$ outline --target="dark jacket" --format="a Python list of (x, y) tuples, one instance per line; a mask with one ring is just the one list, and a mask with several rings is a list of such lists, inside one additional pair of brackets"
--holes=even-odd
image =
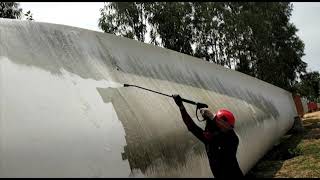
[(207, 154), (210, 165), (211, 170), (213, 174), (216, 178), (237, 177), (242, 177), (243, 175), (238, 163), (236, 156), (236, 154), (239, 142), (238, 136), (236, 134), (233, 129), (225, 132), (220, 131), (214, 122), (207, 123), (205, 130), (203, 130), (195, 124), (185, 109), (182, 109), (181, 112), (182, 118), (188, 129), (191, 132), (200, 140), (205, 144)]

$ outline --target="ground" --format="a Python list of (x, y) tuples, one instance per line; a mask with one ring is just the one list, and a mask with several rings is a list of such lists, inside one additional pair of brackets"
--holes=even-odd
[(276, 146), (271, 150), (249, 171), (246, 176), (248, 177), (267, 178), (287, 178), (291, 177), (296, 178), (296, 177), (305, 178), (320, 177), (320, 111), (311, 113), (305, 114), (302, 119), (303, 124), (304, 128), (304, 132), (299, 134), (287, 135), (281, 138), (281, 143)]

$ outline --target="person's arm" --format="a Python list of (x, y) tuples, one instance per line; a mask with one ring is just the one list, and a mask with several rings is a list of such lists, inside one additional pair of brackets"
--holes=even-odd
[(183, 121), (187, 127), (188, 130), (192, 133), (200, 140), (203, 142), (207, 141), (206, 140), (204, 136), (203, 131), (201, 128), (196, 125), (186, 110), (183, 104), (180, 96), (178, 95), (173, 95), (173, 97), (180, 110), (180, 111)]
[(234, 155), (235, 157), (236, 155), (239, 143), (239, 139), (237, 135), (233, 129), (231, 130), (229, 130), (226, 134), (227, 137), (228, 135), (228, 139), (227, 143), (229, 144), (230, 149), (230, 153)]

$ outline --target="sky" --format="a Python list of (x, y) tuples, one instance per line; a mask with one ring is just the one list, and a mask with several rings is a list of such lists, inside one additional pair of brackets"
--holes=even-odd
[[(24, 13), (29, 10), (32, 12), (34, 20), (38, 22), (46, 22), (50, 23), (61, 24), (83, 28), (96, 31), (103, 32), (98, 27), (98, 20), (100, 16), (99, 8), (103, 8), (104, 4), (103, 2), (20, 2), (20, 5)], [(290, 21), (296, 26), (298, 30), (297, 34), (305, 44), (305, 56), (301, 59), (308, 64), (307, 71), (320, 71), (320, 32), (320, 12), (320, 2), (294, 2), (292, 14)]]
[(98, 27), (98, 20), (100, 16), (100, 11), (99, 9), (104, 7), (104, 2), (20, 2), (20, 6), (25, 14), (29, 9), (33, 15), (34, 20), (38, 22), (46, 22), (50, 23), (61, 24), (78, 27), (102, 32)]

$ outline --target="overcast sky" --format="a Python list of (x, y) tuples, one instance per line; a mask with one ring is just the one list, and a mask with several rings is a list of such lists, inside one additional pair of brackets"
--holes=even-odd
[[(103, 2), (21, 2), (20, 5), (24, 12), (31, 10), (34, 19), (38, 22), (45, 22), (68, 25), (102, 32), (98, 27), (98, 20), (100, 16), (100, 12), (99, 9), (103, 7)], [(293, 22), (299, 30), (297, 34), (304, 41), (305, 45), (305, 55), (302, 59), (308, 63), (308, 71), (313, 70), (320, 71), (320, 50), (318, 47), (320, 47), (320, 2), (293, 2), (293, 10), (291, 18), (291, 22)]]

